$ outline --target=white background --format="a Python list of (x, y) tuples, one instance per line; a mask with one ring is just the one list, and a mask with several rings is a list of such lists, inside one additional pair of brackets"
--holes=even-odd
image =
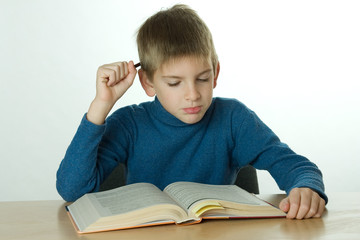
[[(225, 1), (182, 1), (195, 9), (208, 25), (212, 32), (221, 64), (221, 73), (214, 96), (233, 97), (245, 103), (295, 151), (308, 157), (320, 167), (323, 172), (327, 191), (360, 191), (359, 173), (360, 169), (360, 93), (360, 3), (356, 1), (307, 1)], [(133, 1), (99, 0), (95, 1), (1, 0), (0, 15), (0, 201), (61, 199), (55, 189), (56, 171), (83, 115), (86, 111), (95, 93), (95, 76), (98, 65), (123, 60), (138, 60), (135, 38), (136, 31), (145, 19), (162, 8), (167, 8), (180, 1), (141, 0)], [(117, 107), (150, 100), (137, 81), (116, 106)], [(278, 188), (268, 173), (259, 171), (260, 192), (265, 193), (278, 193)]]

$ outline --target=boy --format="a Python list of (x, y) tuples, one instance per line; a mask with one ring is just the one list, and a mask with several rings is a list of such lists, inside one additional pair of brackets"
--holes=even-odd
[(288, 193), (288, 197), (281, 202), (279, 207), (287, 213), (287, 217), (300, 219), (322, 216), (327, 199), (324, 190), (321, 172), (315, 165), (305, 158), (296, 154), (280, 141), (276, 135), (250, 110), (236, 99), (213, 98), (213, 90), (216, 86), (220, 68), (210, 31), (205, 24), (194, 11), (183, 5), (177, 5), (170, 9), (159, 12), (148, 19), (139, 30), (137, 39), (141, 68), (138, 73), (141, 84), (148, 96), (155, 97), (154, 101), (126, 107), (119, 109), (107, 118), (111, 109), (132, 84), (137, 73), (133, 62), (120, 62), (101, 66), (97, 72), (96, 95), (83, 119), (73, 140), (69, 147), (57, 173), (57, 190), (66, 201), (73, 201), (89, 192), (98, 191), (99, 186), (119, 163), (124, 163), (127, 168), (127, 183), (150, 182), (162, 189), (171, 182), (182, 181), (191, 181), (212, 184), (233, 184), (237, 171), (243, 166), (250, 164), (259, 169), (267, 169), (278, 183), (279, 187)]

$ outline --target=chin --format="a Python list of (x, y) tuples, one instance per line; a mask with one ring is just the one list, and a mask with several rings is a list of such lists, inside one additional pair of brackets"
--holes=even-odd
[(204, 117), (202, 116), (200, 117), (193, 117), (180, 120), (183, 121), (185, 123), (190, 124), (194, 124), (199, 122)]

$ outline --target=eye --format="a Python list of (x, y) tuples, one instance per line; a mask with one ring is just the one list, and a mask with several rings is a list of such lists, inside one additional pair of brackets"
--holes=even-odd
[(200, 82), (208, 82), (209, 80), (209, 78), (198, 78), (197, 80)]
[(180, 82), (172, 82), (167, 84), (169, 85), (167, 86), (173, 87), (178, 86)]

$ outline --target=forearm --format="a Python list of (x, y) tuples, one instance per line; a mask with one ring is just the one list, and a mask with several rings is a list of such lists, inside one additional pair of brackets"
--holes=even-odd
[[(119, 62), (104, 65), (98, 68), (96, 83), (96, 95), (89, 108), (86, 118), (84, 117), (73, 140), (68, 149), (57, 173), (57, 181), (56, 185), (59, 193), (66, 201), (73, 201), (80, 197), (84, 194), (89, 192), (96, 191), (103, 180), (115, 167), (118, 163), (117, 160), (122, 159), (126, 159), (126, 148), (116, 149), (118, 142), (109, 140), (106, 145), (101, 148), (100, 145), (105, 133), (105, 127), (104, 122), (115, 103), (116, 103), (132, 84), (137, 73), (136, 69), (132, 61), (130, 62)], [(118, 128), (116, 122), (114, 129)]]
[(284, 185), (284, 187), (288, 195), (293, 188), (309, 188), (318, 193), (320, 197), (324, 199), (327, 204), (328, 199), (325, 193), (325, 187), (323, 181), (322, 174), (319, 168), (313, 163), (306, 159), (299, 165), (293, 169), (289, 173), (289, 180), (292, 179), (292, 181), (288, 181), (288, 183)]
[(267, 169), (276, 181), (280, 189), (285, 190), (289, 194), (290, 191), (295, 188), (309, 188), (317, 192), (327, 203), (327, 197), (325, 194), (324, 185), (321, 172), (317, 166), (306, 158), (302, 156), (295, 153), (285, 145), (281, 146), (274, 146), (274, 149), (272, 151), (274, 155), (273, 161), (268, 169)]
[(282, 143), (273, 131), (269, 128), (251, 111), (243, 111), (248, 114), (245, 117), (240, 129), (238, 129), (236, 136), (238, 136), (237, 141), (238, 145), (236, 149), (238, 153), (238, 159), (240, 159), (240, 166), (248, 164), (252, 164), (256, 168), (269, 171), (272, 176), (276, 181), (281, 190), (285, 190), (288, 194), (293, 188), (300, 187), (305, 187), (310, 188), (317, 192), (327, 201), (327, 198), (324, 192), (324, 186), (321, 172), (316, 165), (303, 156), (297, 154), (289, 148), (286, 144)]

